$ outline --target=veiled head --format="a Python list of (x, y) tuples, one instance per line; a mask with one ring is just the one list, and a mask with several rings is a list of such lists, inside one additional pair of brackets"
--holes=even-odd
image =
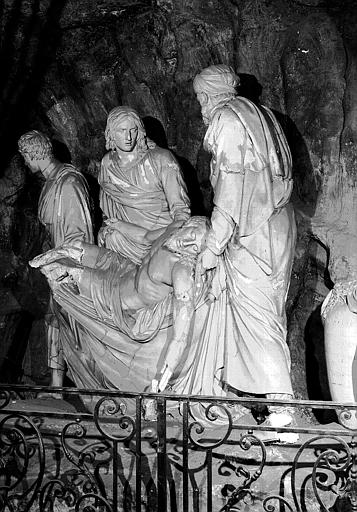
[(236, 88), (239, 84), (239, 78), (230, 66), (222, 64), (218, 65), (213, 65), (206, 68), (196, 75), (193, 84), (194, 90), (196, 94), (203, 92), (210, 96), (218, 96), (223, 94), (230, 95), (236, 95)]
[(204, 216), (194, 216), (186, 221), (184, 225), (172, 234), (166, 242), (165, 245), (170, 251), (181, 254), (197, 256), (201, 251), (208, 231), (210, 226), (210, 222), (208, 218)]
[(109, 113), (105, 132), (106, 148), (109, 150), (121, 149), (123, 151), (132, 151), (136, 146), (139, 151), (147, 151), (146, 132), (142, 120), (136, 111), (130, 107), (126, 106), (121, 106), (113, 109)]
[(221, 64), (223, 65), (213, 65), (200, 72), (195, 78), (193, 84), (197, 99), (201, 106), (201, 111), (204, 123), (208, 125), (210, 121), (213, 110), (219, 103), (228, 101), (237, 95), (236, 88), (239, 84), (239, 77), (236, 75), (231, 67)]

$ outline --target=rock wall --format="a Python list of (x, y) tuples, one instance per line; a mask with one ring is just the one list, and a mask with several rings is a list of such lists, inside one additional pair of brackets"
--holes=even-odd
[[(356, 277), (356, 195), (357, 67), (356, 8), (353, 1), (285, 0), (123, 0), (7, 1), (2, 2), (3, 91), (1, 103), (0, 132), (3, 150), (3, 171), (0, 180), (1, 214), (0, 229), (1, 257), (6, 263), (0, 272), (2, 300), (0, 310), (3, 329), (2, 361), (12, 353), (17, 326), (26, 318), (31, 341), (38, 347), (41, 333), (34, 335), (46, 303), (45, 285), (26, 268), (26, 261), (41, 250), (41, 230), (36, 220), (36, 199), (40, 185), (30, 180), (16, 154), (16, 139), (26, 130), (38, 127), (68, 149), (73, 163), (94, 181), (100, 160), (105, 151), (103, 134), (108, 110), (119, 104), (130, 104), (144, 116), (149, 135), (161, 145), (170, 147), (180, 160), (190, 190), (194, 213), (210, 212), (211, 204), (207, 156), (201, 146), (204, 132), (198, 104), (192, 89), (192, 79), (199, 70), (213, 63), (231, 64), (241, 76), (241, 94), (261, 102), (274, 109), (288, 137), (294, 160), (295, 186), (293, 200), (296, 208), (299, 236), (288, 304), (289, 336), (295, 389), (298, 397), (329, 398), (324, 365), (323, 338), (318, 308), (335, 280)], [(11, 361), (18, 369), (16, 379), (20, 377), (28, 336), (24, 335), (17, 343), (16, 360)], [(30, 359), (36, 349), (29, 348), (25, 358), (29, 376), (37, 382), (40, 378), (32, 368)], [(32, 301), (33, 279), (39, 291)], [(46, 374), (46, 363), (42, 361), (40, 375)], [(319, 382), (312, 378), (319, 372)]]

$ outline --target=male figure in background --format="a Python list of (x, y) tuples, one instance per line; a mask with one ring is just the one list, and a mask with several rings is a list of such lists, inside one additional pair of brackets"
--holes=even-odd
[[(38, 215), (40, 222), (44, 225), (48, 238), (48, 243), (45, 249), (54, 248), (66, 243), (71, 244), (82, 242), (94, 243), (87, 185), (82, 174), (71, 165), (61, 163), (54, 157), (52, 145), (50, 139), (41, 132), (34, 130), (23, 134), (18, 142), (19, 151), (32, 173), (40, 172), (45, 179), (38, 206)], [(76, 337), (76, 328), (75, 321), (56, 304), (51, 297), (50, 312), (47, 316), (48, 354), (49, 367), (51, 371), (51, 386), (62, 386), (66, 366), (64, 361), (61, 338), (65, 336), (72, 337), (72, 342), (75, 343)]]
[[(214, 207), (211, 220), (211, 225), (201, 257), (201, 266), (206, 270), (224, 267), (224, 284), (221, 271), (219, 281), (222, 293), (226, 293), (225, 312), (221, 325), (222, 341), (225, 345), (222, 378), (229, 388), (274, 399), (290, 399), (293, 395), (290, 376), (290, 356), (286, 341), (286, 319), (285, 306), (289, 283), (296, 239), (296, 228), (292, 206), (288, 204), (293, 185), (291, 156), (284, 134), (271, 111), (237, 95), (236, 88), (239, 84), (239, 79), (231, 68), (225, 65), (209, 66), (196, 76), (193, 84), (207, 130), (203, 145), (212, 155), (210, 177), (214, 192)], [(276, 427), (289, 424), (292, 419), (291, 412), (288, 408), (270, 407), (269, 423)]]
[(146, 138), (145, 128), (138, 114), (131, 107), (121, 106), (114, 109), (109, 113), (105, 132), (106, 146), (109, 151), (102, 160), (98, 179), (100, 187), (100, 203), (104, 216), (104, 225), (99, 234), (99, 244), (127, 257), (138, 265), (149, 250), (153, 241), (162, 235), (166, 236), (172, 231), (183, 224), (190, 216), (190, 207), (186, 187), (178, 164), (170, 151), (156, 146), (151, 142), (149, 147)]

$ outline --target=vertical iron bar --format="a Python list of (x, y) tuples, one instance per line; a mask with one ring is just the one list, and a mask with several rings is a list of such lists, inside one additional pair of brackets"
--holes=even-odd
[(188, 402), (186, 399), (183, 404), (183, 449), (182, 453), (183, 461), (183, 512), (188, 512), (189, 508), (188, 491), (188, 438), (189, 440), (188, 433)]
[(356, 486), (357, 476), (357, 441), (354, 435), (351, 440), (350, 446), (351, 448), (352, 462), (349, 473), (349, 478), (348, 478), (350, 486), (350, 492), (348, 493), (348, 497), (350, 501), (351, 505), (351, 509), (353, 512), (357, 511), (357, 490)]
[(210, 448), (207, 452), (207, 512), (212, 512), (212, 451)]
[(194, 512), (198, 512), (200, 511), (199, 506), (199, 498), (200, 498), (199, 494), (199, 490), (195, 481), (193, 483), (193, 508)]
[(113, 512), (118, 512), (118, 471), (118, 441), (113, 441)]
[(136, 512), (141, 512), (142, 507), (141, 506), (141, 416), (142, 402), (142, 398), (140, 395), (136, 397), (136, 415), (135, 419), (136, 427), (136, 436), (135, 441), (136, 449), (135, 447), (136, 467), (136, 483), (135, 487), (136, 503)]
[(157, 401), (157, 432), (158, 436), (157, 453), (157, 473), (158, 495), (158, 511), (166, 511), (167, 504), (166, 463), (167, 463), (166, 458), (166, 398), (158, 396)]

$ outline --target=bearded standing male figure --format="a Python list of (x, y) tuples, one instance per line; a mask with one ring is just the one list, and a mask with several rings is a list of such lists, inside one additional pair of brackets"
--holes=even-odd
[[(44, 225), (48, 238), (48, 243), (45, 249), (54, 248), (64, 244), (75, 244), (81, 242), (93, 243), (94, 241), (87, 186), (85, 179), (81, 173), (70, 164), (63, 164), (54, 157), (51, 141), (47, 136), (36, 130), (28, 132), (21, 136), (18, 142), (19, 151), (28, 167), (32, 173), (40, 172), (45, 179), (45, 183), (40, 196), (38, 206), (38, 215), (40, 222)], [(47, 316), (48, 362), (51, 373), (51, 386), (62, 386), (66, 366), (63, 353), (62, 338), (67, 337), (71, 343), (76, 344), (77, 335), (75, 321), (66, 313), (65, 313), (51, 297), (50, 312)]]
[(105, 132), (106, 146), (109, 151), (102, 160), (98, 181), (100, 185), (100, 205), (104, 215), (104, 225), (99, 234), (99, 244), (120, 254), (138, 264), (151, 248), (152, 242), (162, 235), (167, 236), (175, 229), (183, 224), (190, 216), (190, 205), (185, 184), (178, 163), (170, 151), (159, 147), (151, 142), (149, 147), (144, 126), (138, 114), (130, 107), (123, 106), (115, 108), (109, 113)]
[[(290, 399), (293, 395), (290, 374), (290, 356), (286, 341), (286, 319), (285, 306), (289, 283), (296, 239), (296, 228), (293, 209), (289, 202), (293, 184), (291, 155), (284, 134), (271, 111), (237, 95), (236, 88), (239, 84), (239, 79), (231, 68), (225, 65), (209, 66), (195, 77), (193, 86), (202, 110), (203, 121), (208, 126), (203, 145), (212, 155), (210, 177), (214, 192), (214, 207), (211, 220), (211, 226), (201, 258), (201, 264), (204, 270), (213, 269), (222, 262), (224, 269), (224, 285), (220, 277), (220, 285), (227, 295), (222, 331), (224, 347), (224, 357), (221, 379), (228, 388), (271, 398)], [(288, 408), (270, 407), (269, 423), (276, 427), (289, 424), (292, 420), (292, 411)]]

